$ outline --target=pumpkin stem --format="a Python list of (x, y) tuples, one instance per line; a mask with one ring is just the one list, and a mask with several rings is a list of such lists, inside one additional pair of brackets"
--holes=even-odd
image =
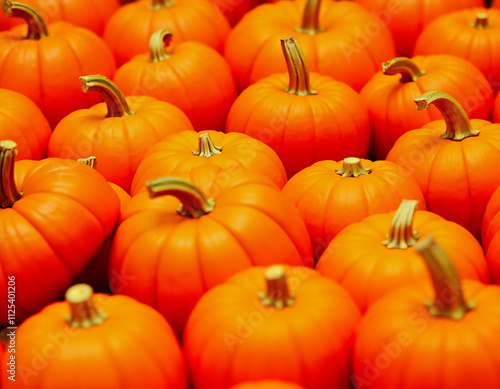
[(214, 155), (219, 154), (222, 152), (223, 147), (214, 145), (213, 141), (208, 133), (204, 133), (199, 135), (199, 139), (198, 146), (197, 150), (193, 151), (192, 154), (198, 156), (208, 158)]
[(486, 29), (491, 28), (491, 26), (488, 21), (488, 14), (486, 13), (477, 13), (475, 22), (470, 24), (471, 27), (478, 29)]
[(175, 6), (175, 1), (171, 0), (153, 0), (150, 9), (155, 11), (163, 8), (167, 8)]
[(468, 311), (475, 308), (476, 304), (472, 301), (466, 302), (462, 292), (461, 283), (455, 268), (452, 262), (443, 250), (435, 241), (432, 235), (428, 235), (415, 245), (415, 249), (423, 258), (426, 264), (433, 283), (435, 294), (435, 300), (426, 304), (432, 316), (449, 318), (457, 320), (461, 319)]
[(158, 62), (163, 61), (170, 57), (170, 54), (167, 53), (166, 49), (170, 44), (172, 40), (172, 32), (166, 29), (162, 29), (152, 34), (149, 44), (150, 57), (149, 62)]
[(417, 65), (410, 59), (405, 57), (398, 57), (389, 61), (382, 63), (382, 70), (385, 75), (392, 75), (401, 74), (400, 83), (414, 82), (420, 77), (424, 75), (427, 71), (419, 69)]
[(479, 134), (479, 130), (472, 128), (470, 121), (466, 113), (457, 101), (447, 94), (442, 92), (432, 91), (424, 94), (413, 101), (416, 103), (417, 110), (426, 110), (432, 102), (443, 116), (446, 123), (446, 132), (440, 136), (441, 138), (459, 141), (471, 136), (476, 136)]
[(21, 198), (21, 193), (19, 192), (15, 183), (14, 172), (15, 158), (17, 154), (17, 145), (15, 142), (8, 140), (0, 141), (0, 208), (10, 208), (17, 200)]
[(94, 156), (90, 156), (92, 157), (78, 159), (77, 161), (94, 169), (96, 169), (97, 163), (97, 158)]
[(69, 304), (71, 311), (71, 316), (66, 319), (72, 327), (89, 327), (101, 324), (108, 315), (98, 309), (93, 298), (93, 288), (86, 284), (77, 284), (70, 287), (66, 292), (65, 296), (66, 300)]
[(310, 87), (309, 72), (305, 58), (299, 46), (294, 37), (284, 39), (281, 39), (281, 44), (288, 70), (289, 78), (289, 84), (286, 90), (288, 93), (302, 96), (313, 95), (318, 93)]
[(303, 14), (301, 26), (296, 28), (297, 32), (313, 35), (323, 30), (319, 26), (319, 15), (321, 3), (321, 0), (307, 0), (305, 6)]
[(34, 8), (28, 5), (15, 1), (6, 0), (2, 0), (2, 6), (3, 10), (8, 17), (15, 17), (23, 19), (28, 25), (28, 30), (27, 34), (25, 38), (35, 40), (48, 36), (48, 32), (44, 20)]
[(413, 219), (418, 204), (418, 200), (402, 200), (402, 201), (392, 220), (390, 231), (386, 239), (382, 242), (387, 248), (391, 249), (395, 248), (400, 249), (406, 249), (416, 243), (419, 238), (418, 233), (413, 230)]
[(83, 92), (95, 91), (100, 93), (106, 103), (108, 111), (106, 117), (121, 117), (127, 115), (132, 115), (133, 113), (130, 109), (124, 96), (114, 83), (106, 77), (99, 75), (89, 75), (80, 77), (82, 84)]
[(188, 180), (176, 177), (164, 177), (146, 182), (146, 186), (149, 192), (150, 198), (155, 198), (160, 196), (169, 195), (176, 197), (181, 203), (177, 210), (179, 214), (186, 217), (197, 218), (207, 214), (213, 210), (215, 206), (215, 202), (213, 198), (206, 198), (202, 192)]
[(294, 304), (294, 296), (289, 293), (284, 267), (280, 265), (273, 265), (268, 268), (265, 273), (265, 277), (267, 286), (267, 292), (259, 293), (259, 297), (264, 305), (268, 306), (272, 306), (278, 309), (280, 309)]
[(341, 175), (344, 178), (357, 177), (361, 175), (366, 175), (371, 173), (372, 169), (363, 167), (360, 159), (354, 157), (344, 158), (342, 168), (335, 171), (337, 175)]

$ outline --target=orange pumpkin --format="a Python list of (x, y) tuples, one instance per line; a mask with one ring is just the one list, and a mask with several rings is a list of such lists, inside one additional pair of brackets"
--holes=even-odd
[(173, 43), (175, 47), (179, 42), (196, 41), (203, 43), (222, 53), (227, 36), (230, 30), (230, 25), (215, 4), (207, 0), (139, 0), (123, 6), (109, 18), (103, 35), (104, 39), (115, 55), (118, 65), (122, 65), (137, 55), (143, 53), (153, 32), (163, 29), (169, 29), (173, 34)]
[(377, 161), (373, 162), (356, 158), (347, 158), (340, 162), (330, 161), (320, 161), (306, 168), (298, 173), (289, 180), (283, 189), (283, 193), (288, 197), (300, 212), (307, 226), (313, 249), (315, 260), (319, 258), (332, 239), (344, 228), (355, 222), (359, 222), (369, 215), (380, 213), (389, 212), (397, 208), (403, 199), (408, 198), (417, 199), (419, 203), (419, 209), (426, 210), (425, 202), (420, 188), (413, 177), (399, 173), (399, 165), (386, 161)]
[(370, 151), (370, 157), (383, 160), (398, 138), (406, 132), (421, 127), (431, 121), (441, 119), (441, 114), (435, 107), (431, 107), (424, 113), (416, 110), (413, 100), (426, 92), (434, 90), (440, 90), (454, 97), (464, 108), (469, 117), (474, 118), (489, 120), (493, 104), (494, 94), (488, 81), (476, 67), (464, 59), (449, 55), (429, 55), (410, 58), (395, 58), (383, 64), (383, 70), (375, 74), (360, 92), (360, 96), (367, 106), (372, 128)]
[(497, 284), (500, 284), (500, 262), (499, 258), (500, 246), (500, 187), (495, 190), (488, 203), (483, 218), (481, 234), (483, 248), (486, 254), (486, 259), (490, 268), (492, 281)]
[(481, 246), (469, 232), (455, 223), (447, 221), (435, 214), (425, 211), (416, 211), (417, 201), (404, 200), (397, 211), (372, 215), (359, 222), (349, 225), (333, 239), (319, 260), (316, 268), (320, 273), (342, 285), (350, 294), (357, 303), (361, 311), (365, 312), (372, 304), (398, 287), (406, 285), (419, 285), (427, 276), (426, 268), (413, 247), (417, 242), (432, 234), (438, 243), (453, 257), (454, 263), (461, 277), (478, 280), (485, 283), (489, 283), (489, 271)]
[(103, 244), (115, 227), (119, 216), (119, 202), (117, 196), (101, 175), (76, 161), (48, 158), (40, 161), (24, 160), (16, 162), (14, 170), (15, 143), (11, 141), (1, 141), (0, 146), (0, 248), (1, 255), (0, 286), (2, 300), (7, 301), (7, 286), (9, 277), (15, 277), (15, 313), (11, 316), (5, 308), (0, 314), (0, 325), (13, 325), (15, 321), (19, 321), (36, 312), (49, 303), (55, 301)]
[(443, 115), (444, 119), (429, 123), (421, 128), (407, 132), (399, 138), (387, 156), (387, 160), (397, 163), (402, 169), (415, 177), (422, 190), (429, 211), (438, 214), (448, 220), (456, 222), (471, 231), (476, 238), (480, 240), (482, 218), (487, 204), (493, 192), (500, 184), (500, 177), (495, 171), (500, 162), (500, 126), (484, 120), (474, 119), (469, 120), (461, 106), (450, 96), (441, 92), (429, 92), (414, 100), (421, 111), (434, 104)]
[(228, 20), (231, 26), (236, 25), (243, 16), (253, 8), (261, 3), (261, 0), (211, 0), (221, 11)]
[(289, 177), (317, 161), (328, 159), (336, 160), (354, 156), (364, 158), (368, 152), (370, 132), (370, 125), (366, 109), (357, 93), (346, 84), (318, 74), (309, 75), (305, 60), (295, 38), (282, 39), (282, 49), (288, 69), (288, 74), (278, 74), (259, 80), (241, 93), (232, 106), (227, 121), (226, 132), (242, 132), (269, 145), (278, 155), (283, 163)]
[(32, 101), (22, 94), (5, 89), (0, 89), (0, 139), (9, 139), (13, 141), (17, 144), (17, 159), (42, 159), (45, 155), (48, 142), (52, 132), (49, 124), (38, 107)]
[(282, 61), (279, 47), (279, 40), (295, 35), (303, 51), (311, 70), (345, 83), (359, 91), (375, 72), (381, 69), (381, 63), (395, 57), (394, 43), (391, 34), (383, 24), (360, 5), (350, 1), (334, 1), (301, 0), (297, 1), (283, 1), (259, 6), (248, 12), (229, 34), (226, 45), (225, 56), (233, 71), (237, 86), (241, 90), (260, 79), (276, 73), (286, 72), (286, 64)]
[(16, 91), (30, 98), (42, 111), (52, 128), (65, 116), (74, 110), (91, 106), (97, 102), (96, 98), (83, 96), (78, 78), (86, 74), (100, 74), (111, 78), (116, 69), (116, 65), (112, 53), (103, 40), (89, 30), (71, 25), (65, 22), (56, 22), (47, 26), (38, 13), (32, 7), (13, 1), (3, 0), (4, 10), (9, 16), (24, 19), (28, 26), (18, 26), (9, 31), (0, 33), (0, 87)]
[(181, 172), (188, 172), (192, 169), (201, 166), (218, 166), (224, 169), (224, 173), (217, 174), (222, 186), (232, 176), (237, 176), (247, 171), (267, 176), (280, 190), (285, 185), (287, 178), (285, 170), (282, 163), (274, 151), (262, 142), (243, 134), (235, 133), (224, 134), (220, 132), (210, 131), (199, 133), (191, 131), (184, 131), (172, 135), (150, 148), (139, 165), (133, 179), (131, 192), (133, 196), (144, 188), (147, 181), (163, 176)]
[(183, 347), (194, 387), (201, 389), (212, 389), (225, 388), (248, 380), (273, 379), (290, 381), (308, 388), (325, 389), (349, 389), (350, 358), (354, 331), (360, 319), (359, 310), (344, 290), (312, 269), (279, 265), (267, 268), (258, 266), (246, 270), (232, 277), (223, 284), (207, 292), (200, 300), (189, 319), (183, 339)]
[(154, 307), (164, 315), (180, 337), (189, 314), (200, 297), (209, 289), (223, 282), (232, 275), (253, 265), (269, 265), (279, 263), (312, 266), (312, 254), (306, 228), (300, 215), (273, 183), (260, 175), (243, 174), (228, 176), (222, 185), (217, 175), (225, 172), (219, 167), (208, 166), (192, 170), (188, 173), (147, 182), (148, 193), (142, 192), (133, 197), (122, 216), (122, 221), (113, 239), (110, 271), (132, 279), (120, 291)]
[[(65, 21), (80, 27), (83, 27), (99, 35), (103, 32), (105, 24), (108, 18), (119, 8), (120, 4), (118, 0), (108, 0), (104, 1), (96, 0), (22, 0), (22, 3), (33, 7), (47, 23), (52, 23), (58, 21)], [(23, 22), (16, 19), (6, 18), (0, 21), (0, 26), (4, 29), (9, 29)]]
[[(53, 303), (23, 322), (15, 332), (16, 350), (16, 381), (9, 380), (9, 373), (2, 369), (1, 377), (2, 389), (15, 388), (65, 389), (80, 387), (100, 389), (123, 388), (167, 388), (188, 389), (186, 366), (178, 343), (171, 328), (161, 315), (149, 307), (127, 296), (117, 295), (93, 294), (90, 286), (78, 283), (66, 291), (66, 301)], [(3, 360), (4, 366), (11, 354), (5, 353)], [(141, 374), (137, 374), (137, 366), (141, 366)]]
[(430, 1), (414, 0), (397, 1), (391, 0), (354, 0), (358, 3), (364, 6), (373, 14), (377, 16), (382, 23), (388, 27), (394, 38), (398, 56), (410, 56), (412, 55), (415, 42), (422, 31), (428, 24), (438, 17), (462, 9), (485, 6), (483, 0), (434, 0)]
[(444, 250), (429, 237), (414, 247), (425, 259), (434, 288), (410, 287), (398, 289), (372, 306), (364, 316), (357, 330), (353, 360), (354, 370), (351, 381), (359, 388), (385, 389), (414, 388), (437, 389), (466, 389), (470, 388), (495, 389), (500, 381), (498, 366), (500, 350), (495, 344), (495, 337), (500, 330), (500, 288), (471, 280), (460, 280), (452, 264), (453, 254), (448, 258)]
[(141, 160), (150, 147), (166, 136), (176, 132), (189, 130), (194, 132), (191, 123), (184, 113), (175, 106), (148, 96), (132, 96), (125, 98), (119, 89), (107, 78), (97, 75), (81, 77), (84, 92), (97, 91), (105, 101), (90, 108), (76, 111), (65, 117), (56, 127), (49, 141), (47, 152), (48, 156), (74, 159), (85, 158), (95, 156), (100, 161), (96, 169), (109, 181), (118, 185), (129, 193), (133, 176)]
[(236, 97), (236, 89), (229, 66), (221, 55), (210, 47), (198, 42), (181, 42), (175, 47), (170, 47), (173, 34), (166, 30), (159, 30), (151, 36), (149, 47), (150, 53), (136, 56), (119, 68), (114, 77), (114, 82), (125, 95), (147, 95), (172, 104), (181, 109), (188, 117), (196, 130), (211, 130), (222, 131), (230, 108)]
[(497, 60), (500, 55), (500, 10), (481, 8), (471, 8), (447, 14), (436, 19), (425, 28), (415, 43), (415, 55), (448, 54), (458, 56), (470, 61), (482, 72), (496, 93), (500, 86), (500, 65)]

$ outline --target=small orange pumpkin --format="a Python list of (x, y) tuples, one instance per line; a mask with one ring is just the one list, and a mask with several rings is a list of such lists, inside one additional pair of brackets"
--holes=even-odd
[[(188, 381), (186, 367), (180, 347), (170, 326), (159, 313), (127, 296), (119, 295), (93, 294), (90, 285), (78, 284), (69, 288), (65, 293), (66, 301), (53, 303), (23, 322), (15, 332), (15, 368), (16, 372), (15, 381), (10, 380), (6, 368), (2, 369), (1, 378), (2, 389), (34, 388), (45, 389), (64, 389), (81, 387), (100, 389), (123, 388), (165, 388), (188, 389)], [(1, 362), (5, 365), (11, 354), (6, 352)], [(141, 366), (141, 374), (137, 374), (137, 366)]]
[(211, 130), (222, 131), (230, 108), (236, 97), (236, 89), (229, 66), (221, 55), (211, 47), (198, 42), (182, 42), (171, 48), (172, 33), (164, 29), (156, 32), (151, 36), (149, 47), (150, 53), (137, 55), (119, 68), (114, 77), (114, 82), (125, 95), (147, 95), (172, 104), (181, 109), (188, 117), (196, 130)]

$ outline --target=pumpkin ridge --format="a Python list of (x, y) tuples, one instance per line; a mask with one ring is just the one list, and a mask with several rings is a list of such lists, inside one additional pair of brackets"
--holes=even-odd
[(468, 162), (465, 151), (464, 150), (464, 144), (460, 142), (460, 149), (464, 163), (465, 181), (466, 179), (467, 185), (468, 201), (467, 201), (469, 205), (469, 212), (470, 228), (466, 228), (470, 231), (472, 231), (474, 216), (473, 208), (475, 204), (472, 200), (471, 188), (470, 181), (469, 177), (470, 177)]

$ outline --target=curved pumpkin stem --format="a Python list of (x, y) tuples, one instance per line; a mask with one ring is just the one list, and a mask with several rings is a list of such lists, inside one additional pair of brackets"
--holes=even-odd
[(24, 4), (20, 2), (7, 0), (1, 0), (3, 10), (8, 17), (13, 17), (22, 18), (28, 25), (28, 31), (25, 39), (30, 39), (37, 40), (43, 37), (48, 36), (48, 32), (44, 21), (42, 18), (34, 8), (28, 5)]
[(467, 302), (463, 295), (460, 280), (455, 268), (452, 262), (440, 246), (437, 245), (432, 235), (428, 235), (415, 245), (415, 249), (423, 258), (427, 266), (433, 283), (435, 294), (435, 300), (426, 304), (432, 316), (449, 318), (457, 320), (461, 319), (469, 310), (474, 309), (476, 305), (473, 301)]
[(272, 306), (278, 309), (280, 309), (294, 304), (294, 296), (289, 293), (284, 267), (280, 265), (273, 265), (268, 268), (265, 273), (265, 277), (267, 286), (267, 292), (259, 293), (259, 297), (264, 305), (268, 306)]
[(486, 13), (477, 13), (475, 22), (470, 24), (471, 27), (478, 29), (487, 29), (492, 27), (489, 23), (488, 18), (488, 14)]
[(213, 198), (206, 198), (202, 192), (188, 180), (176, 177), (164, 177), (146, 182), (147, 189), (151, 198), (155, 198), (160, 196), (169, 195), (176, 197), (181, 203), (177, 210), (180, 215), (187, 217), (198, 218), (211, 212), (215, 206), (215, 202)]
[(479, 130), (472, 128), (470, 121), (466, 113), (457, 101), (447, 94), (442, 92), (432, 91), (424, 94), (414, 100), (418, 110), (426, 110), (430, 104), (434, 104), (441, 113), (446, 123), (446, 132), (440, 138), (458, 141), (471, 136), (475, 136), (479, 134)]
[(405, 57), (398, 57), (389, 61), (382, 63), (382, 70), (385, 75), (394, 75), (399, 74), (401, 75), (400, 82), (405, 83), (410, 82), (414, 82), (426, 73), (426, 71), (419, 69), (417, 65), (410, 59)]
[(19, 192), (15, 183), (14, 172), (15, 158), (17, 154), (17, 145), (15, 142), (8, 140), (0, 141), (0, 208), (10, 208), (17, 200), (21, 198), (21, 193)]
[(319, 15), (321, 4), (321, 0), (307, 0), (305, 6), (303, 14), (301, 26), (296, 28), (297, 31), (303, 33), (313, 35), (323, 30), (319, 26)]
[(310, 87), (309, 72), (305, 58), (299, 46), (294, 37), (284, 39), (281, 39), (281, 44), (288, 70), (289, 76), (289, 87), (285, 90), (289, 93), (302, 96), (313, 95), (318, 93)]
[(78, 159), (77, 161), (94, 169), (96, 169), (97, 163), (97, 158), (94, 156), (90, 156), (92, 157)]
[(416, 209), (418, 205), (418, 200), (402, 200), (402, 201), (392, 220), (390, 231), (386, 239), (382, 242), (387, 248), (391, 249), (395, 248), (400, 249), (405, 249), (416, 244), (419, 237), (417, 232), (413, 231), (413, 220)]
[(153, 0), (150, 9), (155, 11), (163, 8), (167, 8), (175, 6), (175, 1), (173, 0)]
[(365, 168), (362, 164), (359, 158), (350, 157), (344, 159), (342, 168), (335, 171), (337, 175), (341, 175), (343, 178), (356, 177), (362, 175), (366, 175), (371, 173), (372, 169), (370, 168)]
[(107, 317), (107, 314), (99, 310), (96, 305), (93, 298), (93, 288), (86, 284), (77, 284), (72, 286), (66, 291), (65, 298), (69, 305), (71, 310), (71, 316), (66, 319), (72, 327), (88, 327), (101, 324)]
[(223, 147), (214, 145), (213, 141), (208, 133), (203, 133), (199, 135), (198, 147), (197, 150), (193, 151), (192, 154), (198, 156), (208, 158), (214, 155), (219, 154), (222, 152)]
[(167, 53), (166, 49), (170, 44), (172, 40), (173, 35), (168, 29), (163, 29), (156, 32), (151, 36), (149, 44), (150, 58), (149, 62), (158, 62), (166, 60), (171, 55)]
[(130, 109), (124, 96), (114, 83), (106, 77), (99, 75), (89, 75), (80, 77), (82, 84), (82, 88), (84, 92), (95, 91), (100, 93), (106, 103), (108, 111), (106, 117), (121, 117), (127, 115), (132, 115), (133, 113)]

